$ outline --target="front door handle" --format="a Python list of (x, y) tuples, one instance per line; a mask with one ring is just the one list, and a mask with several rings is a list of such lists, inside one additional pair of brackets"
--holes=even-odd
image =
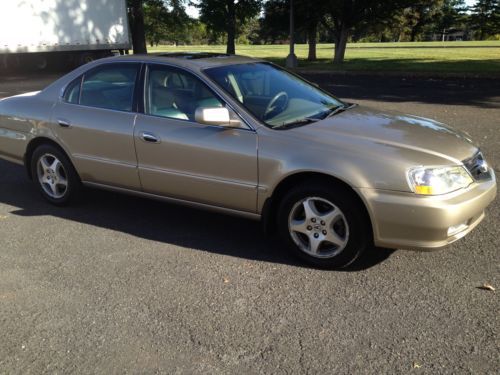
[(160, 143), (160, 142), (159, 138), (155, 135), (151, 133), (147, 132), (141, 132), (140, 135), (141, 139), (146, 142), (153, 143)]
[(70, 122), (66, 120), (62, 119), (57, 119), (57, 122), (59, 126), (67, 128), (71, 126)]

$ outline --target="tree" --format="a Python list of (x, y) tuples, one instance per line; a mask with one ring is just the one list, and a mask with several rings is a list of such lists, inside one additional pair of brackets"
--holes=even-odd
[[(316, 47), (318, 31), (320, 27), (320, 23), (325, 16), (326, 2), (316, 2), (308, 0), (294, 0), (295, 11), (294, 12), (295, 34), (305, 34), (309, 47), (308, 60), (312, 61), (316, 60)], [(270, 37), (272, 42), (278, 39), (284, 40), (289, 38), (289, 24), (290, 0), (270, 0), (264, 4), (264, 16), (262, 30), (266, 40)]]
[(289, 36), (289, 10), (290, 8), (288, 0), (270, 0), (265, 3), (263, 8), (264, 16), (261, 20), (261, 37), (265, 42), (269, 42), (272, 44), (279, 40), (287, 40)]
[(478, 34), (480, 40), (484, 40), (487, 36), (490, 36), (500, 32), (500, 4), (499, 0), (479, 0), (475, 5), (470, 8), (471, 12), (471, 25), (473, 29), (477, 30)]
[(168, 16), (168, 11), (165, 6), (164, 2), (161, 0), (146, 0), (143, 6), (144, 20), (144, 26), (146, 39), (151, 47), (159, 44), (159, 42), (165, 39), (168, 31), (166, 24)]
[(187, 29), (185, 34), (185, 38), (184, 42), (187, 44), (194, 44), (199, 45), (204, 44), (208, 44), (209, 38), (208, 33), (207, 35), (206, 25), (197, 19), (189, 19), (187, 25)]
[(414, 42), (419, 34), (421, 34), (425, 26), (433, 22), (442, 5), (442, 0), (416, 0), (408, 7), (404, 9), (404, 17), (410, 30), (410, 41)]
[(131, 27), (134, 53), (146, 53), (146, 39), (151, 46), (166, 40), (176, 43), (189, 40), (189, 36), (187, 32), (191, 21), (185, 11), (184, 4), (186, 0), (126, 0), (130, 10), (129, 17)]
[(259, 30), (260, 32), (260, 23), (258, 18), (254, 17), (246, 22), (242, 27), (240, 31), (239, 35), (237, 39), (237, 44), (261, 44), (260, 35)]
[(395, 13), (404, 8), (412, 2), (408, 0), (378, 1), (377, 0), (327, 0), (327, 11), (331, 20), (328, 24), (330, 24), (332, 29), (335, 46), (334, 51), (334, 63), (341, 63), (344, 61), (346, 46), (350, 34), (355, 27), (365, 23), (377, 23), (392, 16)]
[(446, 34), (446, 30), (453, 28), (459, 27), (463, 22), (467, 8), (465, 4), (464, 0), (444, 0), (436, 16), (435, 25), (436, 30), (441, 33), (443, 41)]
[(243, 25), (249, 20), (257, 16), (261, 8), (262, 0), (200, 0), (196, 5), (200, 11), (200, 20), (203, 22), (216, 33), (226, 33), (227, 37), (227, 47), (226, 52), (229, 54), (235, 54), (235, 40), (241, 31)]
[(127, 3), (129, 7), (130, 11), (130, 20), (132, 39), (133, 46), (133, 50), (134, 54), (143, 53), (147, 53), (145, 34), (144, 16), (143, 5), (144, 0), (128, 0)]
[(316, 47), (318, 30), (320, 23), (325, 16), (327, 1), (317, 2), (306, 0), (296, 0), (295, 5), (296, 22), (298, 31), (303, 30), (306, 34), (309, 48), (308, 51), (308, 61), (316, 61)]

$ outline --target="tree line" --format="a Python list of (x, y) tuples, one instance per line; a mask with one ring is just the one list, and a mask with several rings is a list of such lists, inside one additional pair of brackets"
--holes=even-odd
[[(469, 8), (463, 0), (393, 0), (389, 1), (359, 0), (138, 0), (127, 0), (134, 48), (134, 53), (146, 53), (148, 43), (152, 46), (162, 43), (177, 44), (226, 44), (226, 53), (235, 54), (235, 44), (262, 44), (285, 43), (289, 40), (289, 21), (290, 1), (294, 1), (295, 15), (295, 38), (297, 42), (309, 44), (308, 60), (316, 60), (316, 43), (321, 42), (331, 42), (335, 44), (333, 61), (339, 63), (343, 62), (347, 43), (360, 41), (369, 42), (444, 40), (450, 35), (462, 40), (500, 39), (500, 0), (479, 0)], [(197, 19), (189, 17), (185, 10), (188, 5), (197, 7), (201, 16)]]

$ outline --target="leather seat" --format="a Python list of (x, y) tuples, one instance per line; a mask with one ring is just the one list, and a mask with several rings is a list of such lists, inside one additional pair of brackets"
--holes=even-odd
[(169, 117), (178, 119), (189, 120), (188, 116), (177, 108), (176, 98), (173, 92), (167, 87), (168, 79), (168, 73), (164, 71), (152, 71), (149, 77), (150, 81), (149, 98), (149, 113), (156, 116)]

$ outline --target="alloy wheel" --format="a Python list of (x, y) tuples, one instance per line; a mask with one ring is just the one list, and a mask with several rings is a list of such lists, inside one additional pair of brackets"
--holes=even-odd
[(45, 193), (50, 197), (54, 199), (59, 199), (65, 196), (68, 189), (68, 178), (62, 162), (52, 154), (44, 154), (38, 159), (37, 166), (37, 172), (38, 180)]
[(318, 197), (307, 197), (297, 202), (292, 208), (289, 215), (288, 224), (289, 232), (295, 244), (304, 252), (311, 256), (318, 258), (331, 258), (337, 255), (343, 251), (347, 245), (349, 238), (349, 227), (346, 219), (342, 211), (335, 205), (326, 199)]

